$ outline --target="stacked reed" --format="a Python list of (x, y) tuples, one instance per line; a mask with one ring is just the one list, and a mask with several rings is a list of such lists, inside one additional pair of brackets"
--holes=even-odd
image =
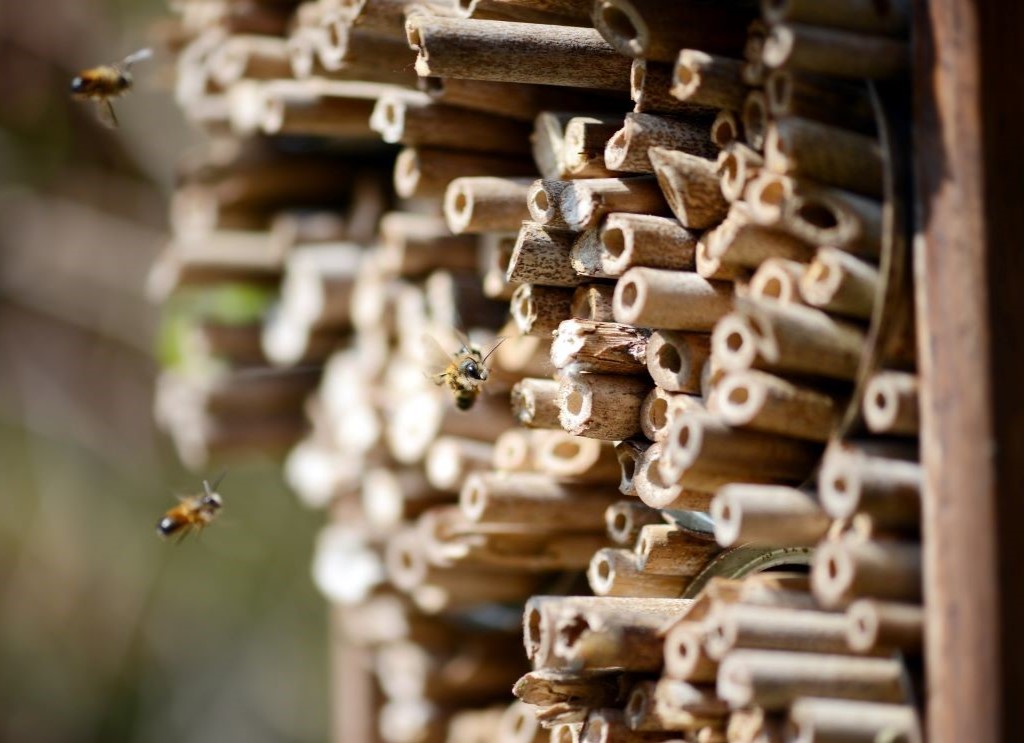
[[(481, 0), (409, 4), (403, 0), (321, 0), (303, 3), (183, 3), (178, 93), (185, 111), (214, 137), (206, 153), (187, 168), (172, 214), (176, 237), (159, 271), (164, 294), (211, 282), (279, 287), (274, 312), (206, 353), (232, 360), (207, 376), (238, 397), (240, 368), (256, 367), (268, 379), (308, 380), (289, 397), (258, 391), (231, 409), (248, 432), (267, 406), (292, 420), (323, 370), (319, 388), (304, 404), (313, 430), (287, 457), (287, 480), (306, 502), (331, 509), (314, 565), (318, 583), (337, 606), (339, 739), (382, 738), (390, 742), (504, 740), (560, 740), (775, 740), (788, 718), (798, 741), (919, 739), (913, 692), (921, 640), (919, 497), (912, 339), (875, 348), (888, 284), (883, 158), (865, 77), (898, 82), (907, 64), (905, 4), (783, 1), (715, 3), (632, 0)], [(457, 326), (484, 350), (497, 343), (486, 393), (464, 413), (424, 375), (424, 334), (455, 351)], [(525, 602), (525, 645), (534, 669), (515, 684), (522, 702), (507, 706), (507, 690), (523, 670), (510, 619)], [(583, 568), (593, 596), (562, 596)], [(790, 566), (785, 573), (747, 575), (774, 560)], [(863, 405), (867, 431), (849, 412)], [(205, 401), (192, 410), (225, 414)], [(812, 561), (810, 579), (792, 570)]]

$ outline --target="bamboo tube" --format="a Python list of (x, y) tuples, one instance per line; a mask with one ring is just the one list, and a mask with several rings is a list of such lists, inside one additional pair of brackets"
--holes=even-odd
[(731, 203), (741, 198), (748, 182), (752, 180), (759, 172), (764, 163), (763, 158), (760, 154), (743, 143), (733, 141), (725, 144), (716, 162), (716, 169), (721, 181), (721, 188), (724, 198)]
[(660, 597), (676, 597), (680, 595), (690, 579), (683, 576), (648, 574), (638, 569), (636, 557), (631, 550), (604, 548), (594, 554), (587, 572), (588, 581), (592, 591), (599, 596)]
[(495, 366), (513, 374), (536, 377), (550, 376), (554, 370), (550, 363), (549, 342), (536, 336), (517, 335), (511, 326), (506, 326), (502, 331), (507, 340), (500, 345), (495, 352)]
[(740, 481), (755, 482), (798, 482), (807, 477), (818, 458), (820, 449), (811, 443), (732, 428), (710, 414), (687, 410), (673, 420), (659, 467), (661, 475), (667, 481), (708, 491), (730, 482)]
[[(464, 646), (455, 651), (428, 648), (409, 641), (392, 642), (377, 649), (375, 655), (376, 676), (383, 692), (390, 700), (423, 699), (442, 704), (483, 702), (505, 691), (518, 674), (510, 653), (504, 653), (504, 643), (483, 635), (468, 638)], [(505, 662), (489, 662), (488, 655), (500, 657)]]
[(551, 346), (551, 359), (554, 366), (560, 369), (571, 366), (575, 371), (605, 374), (643, 374), (646, 370), (645, 360), (648, 332), (642, 329), (616, 323), (604, 323), (575, 319), (561, 321), (555, 333)]
[(511, 315), (520, 333), (527, 335), (550, 336), (564, 319), (572, 313), (573, 290), (567, 288), (536, 285), (525, 283), (519, 285), (513, 293), (510, 305)]
[(857, 652), (865, 652), (898, 650), (904, 653), (919, 654), (923, 648), (925, 624), (924, 609), (918, 605), (878, 601), (870, 599), (860, 599), (850, 604), (846, 611), (847, 627), (847, 641), (850, 649)]
[(457, 178), (448, 185), (444, 200), (444, 213), (449, 229), (455, 234), (516, 230), (530, 215), (525, 203), (530, 181), (526, 179), (519, 179), (479, 176), (467, 178)]
[(311, 86), (308, 81), (277, 80), (264, 85), (260, 92), (258, 106), (259, 127), (264, 133), (276, 135), (288, 134), (363, 139), (372, 136), (368, 123), (374, 105), (372, 99), (363, 96), (372, 95), (372, 88), (354, 83), (337, 83)]
[(465, 515), (474, 522), (491, 522), (535, 524), (537, 529), (545, 525), (561, 531), (583, 531), (604, 529), (604, 510), (620, 496), (613, 488), (597, 489), (591, 485), (574, 485), (559, 483), (547, 475), (528, 473), (480, 473), (472, 473), (466, 480), (460, 494), (460, 504)]
[(552, 725), (550, 729), (550, 743), (580, 743), (583, 724), (581, 721), (576, 723), (557, 723)]
[(570, 315), (574, 318), (598, 322), (610, 322), (614, 321), (613, 306), (614, 286), (601, 283), (579, 285), (573, 292), (570, 308)]
[(903, 542), (863, 542), (852, 539), (826, 540), (817, 548), (812, 567), (812, 588), (816, 599), (827, 608), (848, 605), (854, 598), (865, 597), (903, 601), (921, 601), (921, 549), (919, 544)]
[(710, 337), (706, 334), (690, 333), (667, 330), (658, 330), (653, 333), (648, 342), (646, 359), (648, 371), (657, 386), (668, 392), (681, 392), (695, 394), (701, 392), (700, 381), (701, 371), (710, 353)]
[(537, 468), (542, 472), (563, 481), (612, 485), (618, 482), (620, 472), (619, 463), (612, 445), (597, 440), (571, 436), (561, 432), (553, 431), (539, 439), (536, 455)]
[(609, 537), (617, 544), (621, 546), (633, 545), (642, 528), (647, 525), (664, 523), (663, 517), (660, 511), (633, 500), (621, 500), (609, 506), (605, 513), (606, 526)]
[(709, 138), (705, 122), (696, 123), (652, 114), (627, 113), (622, 128), (615, 132), (607, 142), (604, 154), (605, 165), (611, 170), (623, 172), (652, 173), (654, 168), (648, 156), (648, 149), (654, 147), (682, 151), (695, 157), (709, 158), (715, 155), (715, 149)]
[(492, 708), (462, 710), (453, 714), (448, 723), (445, 743), (488, 743), (492, 738), (494, 729), (498, 725), (504, 711), (499, 707), (490, 707)]
[(773, 257), (766, 260), (760, 265), (751, 278), (748, 288), (748, 296), (756, 300), (764, 299), (772, 300), (784, 305), (801, 302), (801, 296), (797, 287), (807, 269), (805, 264), (777, 257)]
[(636, 496), (635, 477), (649, 442), (638, 440), (625, 440), (616, 445), (616, 453), (620, 464), (621, 474), (619, 489), (622, 494), (628, 496)]
[(488, 17), (492, 14), (504, 20), (522, 20), (530, 22), (547, 22), (571, 26), (589, 26), (590, 3), (582, 0), (509, 0), (459, 0), (456, 12), (467, 17)]
[(602, 709), (590, 711), (587, 717), (580, 734), (580, 743), (640, 743), (649, 739), (648, 735), (631, 731), (626, 724), (620, 709)]
[(530, 139), (533, 159), (542, 178), (552, 180), (566, 179), (568, 175), (564, 160), (565, 128), (574, 115), (568, 112), (556, 111), (540, 111), (534, 120), (532, 133)]
[(563, 612), (556, 625), (554, 652), (572, 670), (594, 670), (619, 669), (629, 672), (646, 672), (659, 670), (662, 663), (660, 628), (666, 620), (663, 616), (620, 612), (611, 606), (592, 605), (573, 608)]
[(768, 113), (767, 100), (763, 90), (752, 90), (746, 97), (740, 110), (743, 133), (745, 142), (756, 151), (764, 150), (768, 125)]
[(535, 596), (526, 600), (523, 617), (523, 639), (527, 658), (533, 662), (535, 669), (545, 669), (560, 661), (552, 655), (556, 636), (556, 626), (564, 614), (579, 608), (591, 607), (624, 614), (640, 614), (659, 617), (664, 621), (680, 614), (692, 603), (687, 599), (657, 597), (566, 596)]
[(718, 663), (707, 655), (703, 645), (704, 629), (700, 622), (690, 621), (682, 621), (674, 625), (666, 634), (664, 646), (664, 673), (665, 677), (697, 683), (715, 681), (718, 669)]
[(694, 255), (698, 234), (681, 226), (675, 219), (639, 214), (614, 213), (607, 215), (600, 228), (601, 247), (601, 270), (607, 275), (618, 276), (634, 266), (692, 271), (694, 267)]
[(211, 79), (218, 85), (225, 88), (241, 79), (258, 80), (272, 80), (291, 76), (291, 72), (286, 43), (281, 37), (247, 34), (237, 34), (226, 37), (218, 47), (212, 50), (206, 61)]
[(845, 615), (817, 611), (761, 606), (748, 606), (736, 603), (717, 607), (706, 621), (705, 649), (710, 657), (721, 662), (730, 653), (739, 648), (749, 648), (839, 654), (848, 652), (846, 635), (847, 623)]
[(695, 405), (703, 409), (703, 402), (698, 398), (683, 397), (677, 402), (677, 395), (656, 386), (648, 393), (641, 407), (640, 414), (641, 427), (645, 436), (651, 441), (660, 442), (665, 439), (672, 416), (678, 413), (683, 408)]
[(787, 69), (776, 69), (769, 73), (765, 82), (768, 112), (771, 118), (800, 117), (868, 134), (875, 132), (876, 123), (870, 100), (863, 84), (857, 80), (846, 83), (835, 78), (802, 73)]
[(236, 324), (209, 319), (205, 319), (196, 324), (190, 332), (187, 343), (197, 357), (219, 358), (224, 359), (233, 366), (265, 366), (267, 362), (260, 344), (261, 325), (257, 323)]
[(523, 425), (534, 428), (549, 429), (559, 428), (560, 407), (559, 402), (559, 382), (551, 379), (533, 378), (524, 378), (514, 385), (511, 395), (511, 404), (514, 417)]
[(861, 319), (869, 319), (873, 312), (880, 285), (879, 271), (876, 267), (844, 251), (834, 248), (820, 247), (816, 257), (800, 280), (799, 286), (801, 296), (807, 304), (823, 309), (831, 313)]
[(863, 413), (868, 429), (875, 433), (908, 436), (916, 436), (919, 431), (918, 381), (916, 374), (886, 370), (877, 372), (870, 380), (865, 390), (863, 402)]
[(637, 267), (625, 272), (615, 287), (614, 312), (617, 322), (650, 327), (694, 331), (710, 331), (718, 320), (731, 310), (732, 296), (729, 285), (722, 282), (709, 282), (695, 273), (672, 271)]
[(882, 223), (882, 211), (880, 202), (844, 191), (792, 179), (762, 170), (756, 179), (749, 184), (746, 195), (749, 206), (749, 216), (764, 225), (776, 225), (809, 244), (837, 247), (869, 259), (877, 259), (880, 251)]
[(295, 318), (281, 312), (272, 312), (264, 321), (261, 339), (261, 343), (264, 355), (272, 364), (280, 366), (294, 366), (304, 363), (322, 364), (341, 342), (341, 338), (338, 327), (317, 328), (297, 322)]
[(480, 471), (489, 467), (494, 455), (494, 446), (489, 443), (451, 436), (444, 436), (435, 440), (427, 451), (425, 463), (425, 471), (428, 482), (436, 489), (455, 493), (460, 489), (463, 481), (470, 472)]
[(872, 197), (881, 195), (884, 165), (878, 143), (871, 137), (808, 120), (791, 117), (773, 122), (768, 128), (765, 139), (765, 161), (768, 169), (777, 173), (807, 178)]
[(728, 425), (813, 441), (826, 442), (838, 423), (843, 406), (832, 396), (805, 386), (799, 386), (779, 377), (752, 369), (728, 372), (716, 383), (713, 409)]
[(751, 543), (778, 546), (813, 546), (826, 535), (830, 524), (829, 518), (811, 496), (797, 489), (781, 486), (768, 486), (736, 483), (725, 486), (718, 490), (711, 504), (711, 513), (715, 526), (715, 538), (722, 547), (729, 547), (743, 543)]
[(537, 179), (529, 186), (525, 202), (531, 220), (545, 228), (564, 230), (569, 229), (560, 211), (561, 195), (569, 184), (567, 180), (547, 179)]
[(509, 282), (538, 284), (543, 286), (564, 287), (574, 287), (585, 282), (584, 277), (578, 275), (573, 269), (569, 255), (572, 246), (573, 234), (555, 230), (549, 230), (534, 222), (523, 222), (517, 238), (506, 276)]
[(496, 395), (482, 395), (469, 411), (458, 410), (450, 398), (434, 389), (426, 389), (411, 394), (396, 403), (387, 422), (386, 437), (388, 449), (397, 461), (407, 464), (416, 463), (422, 459), (433, 440), (440, 434), (465, 436), (479, 440), (492, 441), (506, 428), (514, 422), (507, 401)]
[(595, 226), (604, 215), (614, 212), (622, 212), (664, 215), (668, 210), (657, 181), (648, 175), (639, 177), (583, 179), (570, 182), (562, 193), (559, 207), (566, 225), (574, 231), (583, 231)]
[(720, 666), (717, 687), (718, 695), (734, 707), (757, 705), (768, 710), (783, 709), (798, 697), (812, 694), (839, 699), (864, 700), (883, 702), (904, 702), (903, 665), (897, 660), (764, 650), (738, 650), (728, 654)]
[(510, 428), (501, 434), (494, 443), (493, 457), (492, 462), (494, 469), (507, 472), (522, 471), (536, 471), (535, 456), (536, 452), (537, 436), (543, 432), (531, 431), (518, 428)]
[(902, 741), (906, 743), (921, 743), (923, 736), (917, 712), (911, 704), (888, 704), (869, 701), (853, 701), (813, 698), (802, 698), (795, 700), (788, 713), (793, 732), (791, 739), (794, 743), (826, 743), (834, 741), (873, 743), (883, 741)]
[(379, 133), (385, 142), (421, 147), (434, 147), (515, 155), (527, 152), (529, 128), (524, 123), (505, 118), (393, 94), (380, 96), (370, 118), (370, 127)]
[(740, 709), (734, 709), (730, 714), (727, 725), (728, 741), (738, 743), (782, 743), (787, 740), (786, 736), (788, 732), (785, 718), (777, 712), (766, 710), (760, 707), (751, 707)]
[(682, 49), (675, 60), (674, 81), (671, 90), (672, 95), (681, 100), (727, 110), (739, 110), (747, 93), (747, 88), (741, 77), (741, 69), (743, 64), (741, 60), (713, 55), (698, 49)]
[(694, 730), (710, 726), (717, 727), (722, 719), (728, 714), (728, 707), (722, 700), (717, 698), (711, 686), (700, 686), (678, 679), (663, 679), (656, 682), (654, 689), (655, 709), (658, 716), (673, 729)]
[(725, 220), (703, 238), (712, 256), (731, 264), (754, 269), (770, 258), (780, 258), (801, 262), (808, 262), (814, 254), (814, 248), (797, 238), (771, 226), (759, 224), (752, 221), (749, 208), (744, 201), (737, 201), (732, 204)]
[(533, 123), (543, 112), (552, 110), (585, 111), (595, 108), (599, 110), (607, 105), (603, 99), (586, 90), (574, 91), (562, 87), (519, 83), (497, 82), (484, 80), (431, 77), (419, 77), (418, 87), (435, 101), (449, 105), (481, 111)]
[[(767, 302), (741, 301), (741, 311), (756, 329), (756, 349), (745, 348), (741, 339), (732, 337), (732, 327), (728, 335), (716, 331), (712, 333), (712, 354), (726, 370), (753, 367), (785, 373), (804, 374), (839, 379), (852, 379), (856, 374), (864, 341), (863, 332), (857, 327), (835, 320), (819, 310), (793, 305), (783, 307)], [(738, 363), (752, 357), (750, 363)]]
[(565, 175), (575, 178), (599, 178), (608, 177), (612, 174), (605, 162), (605, 149), (608, 142), (622, 125), (622, 118), (613, 116), (574, 116), (565, 124), (562, 148), (562, 157)]
[(850, 518), (856, 513), (868, 514), (874, 524), (883, 529), (914, 530), (920, 518), (921, 498), (923, 487), (923, 472), (920, 463), (891, 456), (880, 456), (857, 446), (830, 446), (826, 452), (818, 480), (819, 492), (823, 506), (833, 518)]
[(611, 706), (621, 703), (626, 696), (630, 676), (615, 672), (589, 672), (542, 669), (532, 671), (521, 677), (513, 687), (513, 694), (525, 704), (537, 706), (547, 706), (558, 703), (571, 702), (581, 703), (592, 708)]
[(711, 126), (710, 135), (711, 141), (720, 148), (724, 148), (733, 143), (739, 141), (742, 136), (742, 131), (741, 122), (733, 111), (724, 110), (718, 112), (713, 121)]
[(692, 577), (699, 573), (720, 549), (714, 541), (696, 539), (693, 535), (678, 527), (666, 524), (655, 524), (642, 527), (635, 549), (640, 569), (646, 573)]
[(382, 704), (378, 713), (378, 728), (377, 732), (384, 743), (443, 743), (445, 729), (448, 723), (448, 714), (441, 709), (425, 700), (389, 700)]
[[(433, 609), (427, 613), (436, 613), (450, 603), (464, 605), (487, 601), (522, 600), (536, 585), (536, 577), (504, 570), (473, 569), (463, 568), (452, 570), (428, 565), (423, 549), (422, 538), (416, 530), (401, 531), (389, 539), (385, 549), (385, 562), (389, 578), (397, 589), (414, 593), (414, 598), (422, 610)], [(430, 591), (428, 606), (421, 605), (415, 591), (428, 586), (436, 590)]]
[(825, 8), (812, 0), (772, 0), (762, 3), (762, 11), (766, 21), (773, 23), (796, 22), (884, 35), (904, 36), (909, 26), (911, 8), (907, 0), (899, 0), (881, 5), (861, 0), (844, 0)]
[(650, 385), (648, 380), (642, 377), (601, 374), (573, 374), (562, 376), (558, 395), (559, 421), (563, 429), (575, 435), (608, 440), (621, 440), (640, 433), (639, 410)]
[(606, 275), (602, 267), (603, 247), (601, 240), (601, 232), (599, 227), (595, 226), (578, 235), (573, 243), (570, 253), (570, 259), (574, 270), (582, 276), (599, 279), (614, 278)]
[(795, 23), (773, 24), (769, 37), (765, 41), (762, 54), (763, 63), (771, 68), (783, 67), (846, 78), (865, 78), (874, 79), (895, 77), (905, 74), (910, 62), (908, 45), (902, 40), (842, 30)]
[(648, 155), (659, 185), (671, 211), (685, 228), (705, 229), (721, 221), (728, 211), (728, 203), (722, 195), (714, 161), (697, 155), (656, 147), (649, 150)]
[(637, 495), (644, 503), (653, 508), (663, 508), (679, 510), (693, 510), (706, 511), (713, 497), (711, 493), (688, 488), (676, 483), (667, 481), (662, 475), (659, 462), (663, 457), (663, 444), (655, 443), (647, 448), (634, 475), (634, 487)]
[(714, 108), (699, 103), (685, 102), (672, 95), (670, 90), (674, 81), (674, 68), (672, 64), (652, 61), (638, 56), (632, 60), (630, 79), (630, 96), (634, 103), (634, 112), (679, 115), (691, 118), (711, 118), (714, 114)]
[(424, 15), (407, 17), (406, 28), (409, 43), (418, 53), (415, 69), (422, 76), (516, 82), (625, 91), (629, 89), (629, 64), (595, 30), (527, 23), (451, 19)]
[(393, 177), (395, 192), (403, 198), (422, 197), (442, 197), (450, 182), (460, 177), (483, 176), (530, 176), (533, 172), (533, 165), (523, 160), (480, 152), (463, 152), (423, 147), (404, 148), (396, 158)]
[(410, 468), (400, 470), (377, 467), (365, 470), (362, 478), (361, 497), (362, 510), (370, 526), (384, 532), (400, 526), (402, 522), (415, 519), (426, 510), (440, 504), (451, 502), (451, 495), (431, 487), (421, 470)]
[(712, 53), (738, 54), (745, 44), (744, 23), (751, 17), (750, 10), (741, 3), (724, 3), (711, 5), (695, 2), (677, 2), (667, 6), (657, 0), (602, 0), (594, 5), (592, 18), (593, 26), (620, 54), (671, 63), (681, 48), (700, 48)]
[(516, 286), (506, 280), (506, 269), (514, 249), (517, 233), (507, 233), (485, 232), (480, 237), (479, 253), (480, 257), (479, 264), (482, 277), (482, 288), (484, 295), (490, 298), (503, 301), (509, 301)]
[(379, 267), (386, 273), (404, 276), (421, 276), (436, 269), (471, 270), (477, 267), (477, 239), (471, 235), (454, 236), (450, 234), (443, 219), (435, 216), (398, 211), (386, 213), (380, 220), (379, 234), (382, 245), (379, 249)]

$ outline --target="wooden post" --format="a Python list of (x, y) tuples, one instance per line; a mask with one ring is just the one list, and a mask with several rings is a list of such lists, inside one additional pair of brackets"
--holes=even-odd
[(923, 518), (928, 629), (926, 646), (929, 692), (928, 726), (932, 742), (939, 743), (964, 739), (1013, 740), (1024, 737), (1024, 720), (1017, 709), (1024, 694), (1024, 637), (1016, 630), (1024, 620), (1024, 611), (1013, 568), (1024, 560), (1024, 542), (1012, 534), (1024, 516), (1024, 504), (1013, 492), (1024, 473), (1024, 430), (1012, 421), (1024, 403), (1024, 390), (1014, 378), (1021, 366), (1024, 299), (1013, 278), (1021, 268), (1021, 256), (1012, 239), (1024, 229), (1024, 215), (1015, 205), (1020, 197), (1022, 152), (1013, 145), (1013, 135), (998, 124), (1024, 114), (1024, 100), (998, 92), (998, 71), (1015, 52), (1015, 29), (1024, 24), (1024, 8), (1016, 4), (1004, 13), (973, 0), (939, 0), (915, 4), (917, 38), (921, 40), (915, 60), (917, 175), (921, 240), (915, 254), (922, 396), (922, 454), (926, 471)]

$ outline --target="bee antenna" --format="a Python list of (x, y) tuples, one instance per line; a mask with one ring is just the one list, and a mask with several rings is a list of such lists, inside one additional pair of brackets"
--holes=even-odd
[(507, 340), (507, 337), (500, 337), (484, 357), (483, 356), (482, 362), (485, 363), (504, 341)]
[(211, 495), (216, 492), (216, 490), (227, 474), (227, 470), (223, 470), (215, 479), (211, 485), (206, 479), (203, 482), (204, 489), (207, 495)]

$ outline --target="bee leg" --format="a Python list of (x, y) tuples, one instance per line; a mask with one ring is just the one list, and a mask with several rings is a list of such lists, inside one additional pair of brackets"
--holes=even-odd
[(176, 545), (181, 544), (185, 539), (188, 535), (192, 528), (186, 525), (182, 530), (180, 535), (177, 538), (174, 543)]
[(99, 106), (99, 117), (102, 123), (111, 128), (118, 128), (118, 120), (112, 104), (109, 99), (105, 98), (97, 102)]

